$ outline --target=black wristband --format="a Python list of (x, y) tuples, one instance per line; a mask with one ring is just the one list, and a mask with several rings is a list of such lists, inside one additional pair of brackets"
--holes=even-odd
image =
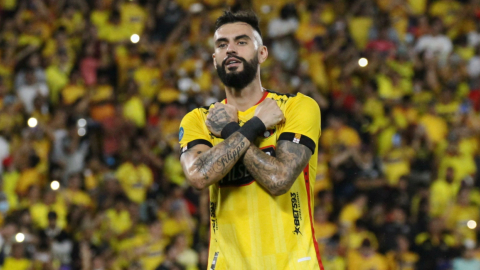
[(245, 123), (239, 130), (239, 132), (247, 138), (250, 142), (254, 142), (257, 136), (264, 133), (266, 131), (266, 127), (262, 121), (257, 117), (255, 116)]
[(235, 132), (239, 130), (241, 128), (239, 124), (236, 122), (231, 122), (225, 126), (222, 130), (221, 133), (221, 137), (224, 139), (226, 139)]

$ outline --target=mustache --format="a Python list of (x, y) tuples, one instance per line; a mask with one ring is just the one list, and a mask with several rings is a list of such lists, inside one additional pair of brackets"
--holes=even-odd
[(247, 63), (247, 62), (244, 58), (237, 56), (230, 56), (228, 57), (224, 60), (222, 62), (222, 67), (225, 67), (226, 62), (232, 58), (236, 59), (243, 62), (243, 63)]

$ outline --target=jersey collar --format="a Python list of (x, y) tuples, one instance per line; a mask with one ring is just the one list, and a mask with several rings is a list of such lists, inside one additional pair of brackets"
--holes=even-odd
[[(264, 101), (268, 94), (268, 90), (267, 92), (265, 88), (264, 90), (264, 93), (262, 97), (254, 106), (255, 106), (259, 104), (263, 101)], [(225, 98), (225, 104), (227, 104), (227, 98)]]

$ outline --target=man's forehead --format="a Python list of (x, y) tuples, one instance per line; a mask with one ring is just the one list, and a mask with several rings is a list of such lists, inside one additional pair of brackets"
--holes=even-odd
[(214, 40), (216, 40), (219, 38), (226, 38), (233, 37), (233, 38), (240, 35), (247, 35), (251, 37), (253, 40), (254, 36), (254, 30), (249, 24), (242, 22), (234, 22), (236, 23), (231, 23), (223, 25), (219, 28), (216, 31), (214, 35)]

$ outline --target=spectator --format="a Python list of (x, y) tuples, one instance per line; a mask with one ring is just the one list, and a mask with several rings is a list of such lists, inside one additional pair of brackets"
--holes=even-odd
[(387, 270), (388, 266), (386, 260), (384, 256), (376, 252), (367, 238), (362, 242), (358, 251), (352, 251), (348, 256), (348, 269), (355, 270), (372, 270), (370, 269), (379, 270)]
[(431, 24), (430, 29), (431, 27), (430, 33), (422, 36), (418, 40), (415, 46), (415, 50), (418, 52), (425, 52), (429, 57), (433, 57), (435, 54), (439, 54), (443, 58), (447, 57), (449, 53), (453, 50), (453, 45), (451, 40), (446, 35), (442, 34), (443, 30), (443, 26), (441, 20), (435, 19)]
[(354, 198), (352, 202), (344, 207), (341, 212), (339, 217), (339, 221), (341, 225), (346, 231), (347, 232), (354, 229), (355, 227), (355, 222), (362, 216), (367, 203), (367, 199), (366, 195), (362, 194), (359, 194)]
[(346, 270), (346, 264), (344, 259), (340, 256), (339, 257), (338, 250), (339, 249), (338, 240), (333, 237), (328, 240), (327, 241), (322, 257), (322, 262), (324, 266), (325, 269), (338, 270)]
[(417, 267), (421, 269), (434, 269), (442, 263), (452, 257), (453, 250), (457, 244), (455, 238), (450, 234), (445, 231), (444, 221), (438, 218), (433, 218), (428, 225), (428, 231), (418, 234), (415, 238), (415, 242), (420, 258)]
[[(411, 227), (407, 222), (407, 217), (405, 212), (400, 208), (394, 208), (391, 212), (391, 221), (387, 222), (384, 226), (381, 235), (381, 244), (382, 250), (389, 251), (393, 250), (396, 248), (400, 248), (400, 245), (406, 244), (401, 241), (407, 241), (407, 245), (413, 231)], [(406, 239), (397, 239), (402, 236)], [(402, 252), (406, 252), (408, 250), (402, 250)], [(403, 245), (401, 248), (405, 248)]]
[(52, 251), (52, 258), (59, 261), (63, 267), (67, 267), (71, 265), (72, 260), (71, 255), (73, 246), (73, 242), (67, 232), (58, 226), (57, 218), (57, 214), (53, 211), (48, 213), (48, 227), (40, 232), (40, 242), (46, 246), (49, 246)]
[(33, 265), (31, 260), (26, 257), (24, 244), (20, 243), (16, 243), (12, 245), (12, 252), (11, 250), (12, 256), (7, 258), (6, 258), (2, 269), (9, 270), (31, 270), (33, 269)]
[(415, 270), (416, 263), (419, 259), (418, 255), (414, 253), (409, 250), (410, 244), (407, 236), (402, 235), (398, 235), (395, 239), (396, 239), (396, 246), (395, 250), (388, 252), (386, 256), (388, 261), (389, 269), (396, 270), (404, 269), (405, 270)]
[(299, 22), (297, 18), (296, 10), (294, 4), (287, 4), (280, 10), (280, 17), (270, 21), (268, 28), (268, 35), (272, 40), (272, 52), (274, 57), (282, 64), (285, 69), (290, 71), (295, 68), (298, 57), (296, 42), (293, 35), (296, 31), (299, 25)]
[(453, 261), (453, 270), (468, 270), (479, 269), (480, 267), (480, 262), (474, 255), (474, 250), (472, 246), (474, 246), (474, 244), (468, 244), (463, 247), (461, 253), (461, 257), (455, 258)]
[(17, 89), (17, 93), (20, 100), (23, 104), (27, 113), (32, 113), (34, 109), (34, 101), (37, 96), (48, 97), (49, 90), (46, 84), (38, 81), (35, 75), (34, 70), (28, 69), (25, 73), (25, 84), (21, 84)]

